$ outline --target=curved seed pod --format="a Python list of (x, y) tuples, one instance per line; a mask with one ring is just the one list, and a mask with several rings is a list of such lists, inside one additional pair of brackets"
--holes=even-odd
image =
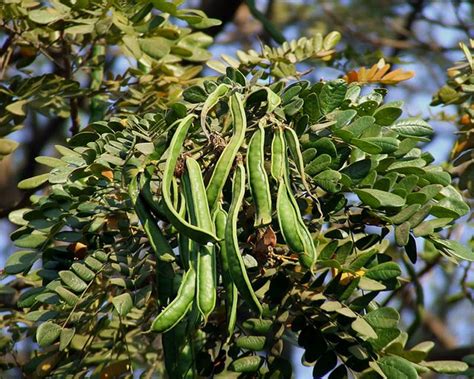
[(321, 209), (320, 203), (318, 198), (312, 194), (308, 184), (306, 180), (306, 175), (303, 154), (302, 154), (298, 137), (296, 133), (293, 129), (289, 128), (285, 128), (284, 135), (285, 133), (285, 139), (291, 155), (294, 161), (304, 187), (309, 195), (312, 197), (315, 202), (320, 215), (324, 214)]
[(139, 195), (140, 191), (137, 185), (139, 179), (136, 175), (132, 179), (129, 185), (129, 194), (136, 213), (140, 221), (149, 240), (151, 246), (158, 258), (156, 267), (157, 271), (157, 280), (159, 291), (159, 299), (161, 304), (165, 304), (173, 293), (173, 282), (175, 274), (171, 262), (175, 260), (175, 256), (173, 251), (167, 240), (163, 235), (160, 228), (158, 227), (157, 222), (147, 208)]
[(260, 227), (270, 224), (272, 220), (272, 206), (270, 188), (267, 174), (264, 165), (264, 146), (265, 132), (262, 123), (259, 123), (258, 129), (254, 133), (249, 143), (247, 155), (247, 168), (249, 180), (249, 186), (255, 206), (255, 220), (254, 227)]
[(177, 296), (155, 319), (152, 323), (151, 330), (157, 332), (164, 332), (168, 331), (178, 324), (188, 312), (190, 308), (195, 295), (195, 291), (196, 275), (194, 269), (191, 267), (186, 273), (179, 288)]
[(214, 209), (227, 179), (238, 151), (244, 141), (246, 128), (246, 119), (245, 110), (240, 96), (238, 93), (234, 93), (230, 98), (230, 108), (233, 121), (233, 134), (228, 144), (223, 151), (216, 164), (210, 180), (207, 186), (207, 196), (210, 208)]
[(206, 136), (209, 137), (209, 132), (207, 129), (207, 123), (206, 118), (208, 113), (219, 101), (222, 97), (226, 95), (229, 90), (229, 86), (223, 83), (218, 86), (215, 89), (208, 97), (203, 105), (201, 112), (200, 118), (201, 126)]
[(285, 241), (290, 248), (290, 249), (299, 254), (300, 263), (307, 268), (312, 269), (314, 265), (316, 257), (316, 249), (310, 233), (309, 232), (304, 223), (296, 201), (290, 191), (288, 185), (282, 180), (280, 180), (277, 197), (277, 213), (280, 227)]
[(177, 129), (174, 134), (169, 148), (169, 152), (163, 176), (162, 189), (162, 193), (164, 204), (164, 210), (170, 223), (181, 233), (182, 233), (191, 239), (200, 243), (205, 244), (208, 242), (214, 242), (218, 239), (213, 233), (195, 226), (186, 221), (183, 217), (181, 217), (174, 207), (172, 202), (170, 190), (177, 161), (188, 130), (194, 119), (194, 115), (188, 115), (187, 117), (183, 118), (179, 124)]
[(128, 188), (129, 195), (137, 215), (149, 240), (151, 247), (159, 259), (165, 261), (175, 261), (175, 256), (171, 247), (159, 228), (155, 219), (145, 206), (140, 196), (140, 191), (138, 188), (138, 180), (136, 175), (131, 181)]
[(262, 308), (250, 283), (240, 251), (237, 235), (237, 226), (238, 214), (241, 207), (245, 191), (245, 169), (241, 161), (237, 165), (233, 180), (233, 195), (225, 230), (225, 245), (229, 267), (231, 277), (239, 292), (252, 309), (261, 315)]
[(159, 202), (155, 201), (151, 189), (151, 178), (149, 173), (145, 170), (143, 174), (139, 177), (140, 196), (141, 196), (145, 204), (151, 211), (155, 216), (165, 220), (166, 216)]
[(301, 177), (303, 184), (305, 184), (305, 188), (307, 186), (305, 176), (303, 156), (302, 155), (298, 138), (295, 131), (290, 128), (285, 128), (284, 132), (285, 136), (285, 140), (290, 151), (290, 153), (294, 161), (298, 171)]
[[(178, 239), (178, 243), (179, 255), (182, 265), (185, 270), (189, 269), (191, 256), (190, 255), (190, 244), (191, 242), (188, 237), (180, 233), (177, 237)], [(186, 213), (186, 203), (185, 196), (181, 193), (181, 200), (179, 212), (178, 212), (180, 216), (184, 218)]]
[(300, 253), (304, 251), (304, 245), (298, 230), (299, 223), (298, 223), (296, 214), (285, 183), (283, 179), (280, 179), (277, 196), (277, 214), (281, 232), (286, 243), (293, 251)]
[[(197, 263), (197, 304), (199, 311), (203, 314), (205, 321), (215, 307), (217, 294), (216, 293), (216, 270), (215, 247), (207, 245), (200, 245)], [(200, 167), (197, 161), (189, 157), (186, 161), (187, 173), (183, 176), (183, 180), (189, 188), (188, 192), (192, 199), (193, 208), (197, 226), (203, 229), (214, 233), (214, 225), (211, 218), (207, 198)]]
[(284, 168), (286, 163), (284, 161), (286, 153), (286, 145), (283, 133), (281, 129), (277, 128), (273, 136), (271, 148), (271, 172), (272, 176), (277, 182), (283, 178), (284, 172)]
[(225, 236), (225, 230), (227, 219), (227, 213), (222, 208), (220, 202), (214, 214), (214, 220), (216, 228), (216, 234), (222, 240), (219, 242), (222, 271), (222, 277), (225, 294), (225, 298), (227, 318), (227, 327), (229, 338), (233, 334), (235, 327), (237, 316), (238, 292), (236, 287), (231, 278), (229, 270), (229, 263), (227, 258), (226, 245), (224, 240)]

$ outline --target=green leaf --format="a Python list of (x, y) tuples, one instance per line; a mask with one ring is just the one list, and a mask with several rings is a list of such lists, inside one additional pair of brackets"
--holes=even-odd
[(73, 338), (75, 333), (75, 328), (65, 328), (61, 330), (60, 337), (60, 341), (59, 350), (62, 351), (66, 349), (69, 345)]
[(34, 189), (38, 187), (47, 182), (49, 177), (49, 173), (45, 173), (47, 174), (43, 174), (39, 175), (26, 179), (23, 180), (18, 183), (18, 188), (21, 189), (25, 190), (30, 189)]
[(54, 290), (68, 305), (72, 306), (76, 305), (79, 301), (79, 297), (72, 292), (65, 288), (61, 286), (58, 286), (54, 288)]
[(321, 109), (323, 114), (327, 114), (335, 109), (343, 102), (345, 94), (347, 90), (347, 85), (345, 81), (341, 80), (336, 80), (324, 84), (321, 90), (319, 98), (320, 98)]
[(112, 302), (115, 308), (119, 315), (123, 317), (127, 315), (132, 308), (133, 306), (133, 301), (129, 293), (124, 293), (118, 296), (117, 296), (112, 299)]
[(397, 263), (393, 262), (386, 262), (370, 268), (365, 274), (366, 277), (371, 279), (378, 280), (386, 280), (397, 277), (401, 274), (401, 270)]
[(453, 240), (446, 240), (434, 238), (430, 238), (430, 239), (436, 247), (444, 252), (449, 255), (453, 255), (458, 258), (464, 260), (470, 261), (474, 261), (474, 253), (470, 247), (464, 245), (457, 241)]
[(305, 167), (305, 172), (310, 176), (314, 176), (316, 175), (327, 168), (331, 163), (331, 156), (327, 154), (322, 154), (314, 159), (314, 160)]
[(34, 22), (40, 24), (49, 24), (57, 21), (63, 18), (65, 16), (57, 10), (53, 8), (41, 8), (43, 9), (38, 9), (27, 12), (29, 19)]
[(366, 338), (377, 338), (377, 335), (375, 331), (369, 323), (359, 316), (357, 319), (353, 321), (351, 325), (352, 329), (358, 333), (362, 336)]
[(405, 359), (398, 357), (392, 356), (383, 357), (378, 360), (378, 364), (381, 369), (385, 375), (389, 378), (406, 379), (418, 379), (418, 375), (417, 372), (410, 362)]
[(411, 226), (409, 222), (405, 222), (395, 227), (395, 240), (398, 246), (403, 246), (407, 245), (409, 238)]
[(317, 175), (313, 177), (314, 182), (326, 191), (334, 193), (341, 189), (341, 185), (339, 182), (341, 179), (341, 174), (337, 171), (328, 169), (328, 170), (323, 171)]
[(389, 137), (367, 137), (369, 138), (365, 138), (361, 141), (364, 141), (366, 143), (371, 143), (369, 144), (375, 145), (380, 149), (379, 153), (387, 154), (395, 152), (398, 149), (399, 145), (399, 140), (395, 138)]
[(376, 110), (373, 115), (375, 118), (375, 122), (380, 125), (385, 126), (391, 125), (394, 121), (398, 119), (402, 113), (402, 108), (401, 110), (402, 102), (391, 102), (384, 105)]
[(248, 356), (236, 359), (229, 366), (229, 370), (236, 372), (247, 373), (251, 373), (257, 371), (261, 366), (263, 362), (263, 358), (259, 356), (253, 355), (255, 356)]
[(8, 154), (10, 154), (18, 147), (19, 143), (15, 141), (1, 138), (0, 141), (0, 156), (10, 155)]
[(327, 51), (333, 49), (339, 42), (341, 38), (341, 34), (337, 31), (333, 31), (328, 34), (324, 37), (323, 44), (323, 49)]
[(367, 139), (362, 139), (354, 138), (349, 142), (353, 145), (357, 147), (363, 151), (370, 154), (378, 154), (382, 152), (382, 148), (376, 144), (368, 141)]
[(164, 38), (160, 37), (155, 37), (151, 38), (140, 39), (138, 42), (141, 49), (144, 53), (155, 59), (160, 59), (169, 54), (170, 50), (170, 41)]
[(430, 136), (433, 132), (433, 130), (429, 124), (423, 120), (418, 118), (406, 118), (408, 119), (397, 120), (389, 129), (394, 130), (402, 136), (411, 137), (421, 137)]
[(381, 291), (386, 289), (386, 286), (379, 282), (369, 278), (367, 278), (364, 276), (362, 276), (358, 284), (358, 287), (363, 290), (370, 291)]
[(400, 315), (395, 309), (388, 307), (383, 307), (374, 310), (365, 315), (364, 318), (372, 327), (377, 328), (396, 328), (400, 319)]
[(198, 86), (192, 86), (183, 91), (183, 99), (191, 103), (199, 103), (203, 102), (207, 99), (208, 95), (202, 87)]
[(242, 336), (237, 338), (236, 338), (234, 342), (237, 347), (248, 350), (255, 351), (259, 351), (264, 349), (266, 341), (266, 337), (262, 336)]
[(59, 272), (59, 275), (62, 281), (68, 286), (75, 292), (80, 292), (84, 291), (87, 287), (87, 284), (80, 278), (77, 275), (70, 271), (66, 270)]
[(379, 190), (373, 189), (355, 189), (354, 191), (363, 203), (364, 203), (375, 208), (386, 207), (400, 207), (405, 205), (405, 199), (395, 194)]
[(24, 116), (26, 115), (25, 110), (25, 105), (29, 102), (26, 100), (19, 100), (17, 101), (12, 103), (6, 106), (5, 109), (9, 112), (15, 115), (20, 116)]
[(59, 167), (65, 166), (68, 164), (67, 163), (57, 158), (45, 156), (39, 156), (35, 158), (35, 161), (43, 165), (54, 168)]
[(14, 241), (14, 245), (18, 247), (25, 248), (30, 248), (32, 249), (37, 248), (45, 242), (48, 238), (47, 236), (42, 234), (33, 233), (31, 234), (27, 234), (23, 235)]
[(17, 251), (10, 255), (6, 262), (5, 268), (5, 272), (11, 275), (20, 273), (25, 271), (30, 268), (33, 264), (41, 256), (35, 251)]
[(38, 343), (41, 347), (45, 347), (50, 345), (55, 342), (60, 335), (61, 331), (61, 327), (53, 322), (48, 321), (41, 324), (38, 328), (36, 332), (36, 339)]
[(429, 368), (434, 371), (438, 373), (449, 374), (457, 374), (462, 373), (470, 367), (464, 362), (459, 361), (443, 360), (439, 361), (435, 361), (421, 362), (422, 365)]

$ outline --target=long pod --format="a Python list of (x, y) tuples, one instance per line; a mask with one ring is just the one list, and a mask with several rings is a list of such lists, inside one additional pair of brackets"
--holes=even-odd
[(264, 165), (264, 154), (265, 132), (262, 123), (259, 123), (258, 128), (254, 133), (249, 143), (247, 155), (247, 168), (249, 180), (249, 185), (251, 193), (255, 206), (255, 218), (254, 227), (260, 227), (270, 224), (272, 220), (272, 206), (270, 188), (267, 174)]
[[(200, 245), (197, 260), (197, 305), (199, 310), (206, 320), (215, 307), (217, 294), (216, 296), (216, 268), (215, 247), (212, 245)], [(187, 171), (183, 177), (184, 182), (188, 184), (189, 194), (192, 200), (194, 216), (198, 227), (208, 231), (214, 233), (214, 225), (211, 218), (210, 212), (200, 166), (198, 162), (192, 158), (187, 158), (186, 163)]]
[(299, 140), (297, 134), (293, 129), (286, 127), (284, 131), (285, 139), (291, 155), (294, 161), (304, 187), (309, 195), (312, 197), (315, 202), (320, 215), (322, 215), (321, 206), (318, 198), (312, 194), (308, 184), (306, 180), (306, 175), (304, 161), (300, 146)]
[(229, 85), (223, 83), (218, 86), (215, 89), (209, 96), (204, 103), (202, 108), (200, 117), (201, 127), (206, 135), (209, 138), (209, 132), (207, 128), (207, 123), (206, 118), (208, 113), (219, 101), (222, 97), (226, 95), (229, 90)]
[(189, 238), (202, 244), (206, 244), (208, 242), (215, 242), (218, 238), (213, 233), (193, 225), (188, 222), (182, 217), (179, 214), (173, 205), (170, 191), (176, 165), (183, 144), (189, 128), (193, 121), (195, 115), (189, 115), (182, 119), (177, 128), (174, 134), (169, 148), (169, 152), (163, 176), (162, 187), (162, 193), (164, 204), (164, 210), (171, 224), (181, 233), (189, 237)]
[(163, 235), (160, 228), (158, 227), (157, 222), (146, 206), (140, 195), (140, 191), (138, 187), (138, 179), (136, 175), (132, 179), (129, 185), (129, 194), (136, 213), (141, 223), (149, 241), (151, 247), (157, 256), (156, 264), (159, 298), (161, 304), (165, 304), (169, 298), (173, 295), (173, 287), (174, 271), (170, 261), (175, 261), (175, 256), (172, 249), (167, 240)]
[(233, 195), (225, 230), (225, 248), (227, 255), (230, 275), (239, 292), (252, 309), (261, 315), (262, 307), (253, 289), (247, 274), (245, 266), (240, 252), (237, 233), (237, 226), (238, 214), (241, 207), (245, 192), (245, 169), (242, 162), (239, 162), (233, 177)]
[(246, 119), (245, 110), (240, 96), (238, 93), (234, 93), (230, 98), (230, 108), (233, 121), (233, 134), (228, 144), (224, 149), (216, 164), (207, 187), (207, 196), (210, 208), (214, 209), (227, 179), (238, 151), (244, 141), (246, 129)]
[(277, 128), (274, 133), (272, 141), (271, 150), (271, 174), (274, 179), (278, 182), (282, 179), (285, 171), (285, 167), (286, 163), (284, 159), (286, 154), (286, 145), (283, 132), (280, 128)]
[(164, 332), (168, 331), (178, 324), (188, 312), (195, 296), (196, 280), (196, 274), (193, 268), (191, 266), (184, 276), (178, 291), (178, 293), (174, 300), (158, 315), (152, 323), (151, 330), (158, 332)]
[(229, 265), (226, 248), (226, 244), (224, 240), (225, 236), (225, 229), (228, 216), (226, 212), (222, 209), (221, 204), (219, 204), (214, 214), (214, 220), (216, 228), (216, 234), (221, 239), (219, 243), (222, 271), (222, 277), (225, 294), (225, 298), (227, 318), (227, 328), (229, 337), (233, 334), (235, 327), (237, 316), (238, 294), (237, 288), (232, 281), (229, 269)]

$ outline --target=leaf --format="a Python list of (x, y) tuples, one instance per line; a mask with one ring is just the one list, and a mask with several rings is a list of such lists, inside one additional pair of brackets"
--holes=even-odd
[(443, 360), (438, 361), (434, 361), (422, 362), (421, 364), (426, 367), (438, 373), (449, 374), (458, 374), (462, 373), (470, 367), (464, 362), (459, 361)]
[(335, 353), (331, 350), (329, 350), (321, 355), (317, 361), (313, 369), (313, 377), (317, 378), (321, 378), (323, 377), (336, 367), (337, 363), (337, 357)]
[(375, 208), (386, 207), (400, 207), (405, 205), (405, 199), (395, 194), (379, 190), (373, 189), (355, 189), (354, 191), (363, 203), (364, 203)]
[(328, 167), (331, 163), (331, 156), (327, 154), (322, 154), (314, 159), (314, 160), (305, 167), (305, 171), (309, 176), (313, 176), (316, 175)]
[(351, 325), (352, 329), (367, 339), (368, 338), (377, 338), (377, 335), (375, 331), (370, 324), (361, 317), (358, 317), (357, 319), (353, 321)]
[(359, 283), (358, 282), (358, 287), (363, 290), (372, 291), (378, 291), (385, 290), (386, 286), (376, 281), (371, 279), (364, 276), (362, 278), (361, 276)]
[(29, 19), (34, 22), (40, 24), (50, 24), (59, 20), (65, 16), (57, 10), (53, 8), (44, 8), (42, 9), (38, 9), (27, 12)]
[(35, 158), (35, 161), (43, 165), (54, 168), (59, 167), (65, 166), (68, 164), (67, 163), (57, 158), (45, 156), (39, 156)]
[(38, 343), (41, 347), (45, 347), (50, 345), (55, 342), (60, 335), (61, 331), (61, 327), (53, 322), (48, 321), (41, 324), (38, 328), (36, 332), (36, 339)]
[(204, 89), (202, 87), (198, 86), (192, 86), (183, 91), (183, 99), (191, 103), (198, 103), (205, 102), (208, 96)]
[(229, 366), (229, 370), (236, 372), (247, 373), (251, 373), (256, 371), (260, 368), (263, 363), (263, 358), (259, 356), (253, 355), (255, 356), (248, 356), (236, 359)]
[(397, 263), (393, 262), (386, 262), (370, 268), (365, 274), (366, 277), (371, 279), (378, 280), (386, 280), (397, 277), (401, 274), (401, 270)]
[(392, 84), (396, 84), (414, 77), (414, 71), (404, 71), (401, 69), (397, 69), (391, 72), (389, 72), (391, 65), (385, 63), (385, 61), (382, 57), (379, 61), (368, 69), (363, 67), (356, 71), (354, 70), (347, 73), (343, 78), (349, 83), (356, 82), (360, 84), (371, 83)]
[(65, 328), (61, 330), (60, 337), (60, 341), (59, 350), (62, 351), (66, 349), (74, 336), (75, 332), (75, 328)]
[(389, 137), (367, 137), (369, 138), (365, 138), (361, 141), (375, 145), (380, 149), (379, 153), (387, 154), (395, 152), (398, 149), (399, 145), (399, 140), (395, 138)]
[(17, 251), (10, 255), (6, 262), (5, 267), (5, 272), (11, 275), (20, 273), (25, 271), (30, 268), (33, 264), (41, 256), (35, 251)]
[(366, 314), (364, 318), (372, 327), (377, 328), (396, 328), (400, 319), (400, 315), (395, 309), (387, 307), (383, 307), (374, 310)]
[(375, 122), (380, 125), (385, 126), (391, 125), (395, 120), (399, 118), (402, 113), (402, 108), (401, 110), (402, 102), (391, 102), (385, 104), (381, 107), (376, 110), (373, 115), (375, 118)]
[(433, 132), (433, 130), (428, 123), (421, 119), (412, 117), (414, 118), (409, 118), (397, 121), (391, 125), (390, 129), (395, 131), (402, 136), (409, 137), (421, 137), (430, 136)]
[(332, 31), (324, 37), (323, 42), (323, 49), (326, 50), (330, 50), (334, 48), (339, 42), (341, 38), (341, 34), (340, 33), (336, 31)]
[(62, 281), (68, 286), (75, 292), (80, 292), (84, 291), (87, 287), (87, 284), (80, 278), (77, 275), (70, 271), (66, 270), (59, 272), (59, 275)]
[(29, 189), (33, 189), (37, 188), (48, 181), (49, 175), (49, 173), (45, 173), (47, 174), (43, 174), (28, 178), (23, 180), (18, 183), (18, 188), (21, 189), (25, 190)]
[(328, 169), (320, 173), (313, 177), (313, 180), (322, 188), (326, 191), (334, 193), (341, 189), (341, 185), (339, 182), (341, 179), (341, 174), (337, 171)]
[(405, 222), (395, 227), (395, 240), (398, 246), (404, 246), (408, 244), (409, 237), (410, 233), (410, 230), (411, 226), (409, 222)]
[(151, 38), (145, 38), (138, 41), (140, 47), (143, 52), (153, 58), (158, 60), (169, 54), (170, 50), (170, 43), (167, 39), (160, 37), (155, 37)]
[[(12, 140), (0, 138), (0, 156), (4, 155), (3, 156), (11, 154), (18, 146), (20, 144), (17, 142)], [(1, 156), (0, 158), (1, 160)]]
[(19, 100), (17, 101), (12, 103), (6, 106), (5, 109), (11, 113), (18, 116), (24, 116), (26, 115), (25, 110), (25, 106), (28, 102), (28, 100)]
[(45, 242), (48, 238), (46, 235), (35, 233), (31, 233), (33, 234), (27, 234), (23, 235), (19, 238), (14, 241), (14, 245), (18, 247), (25, 248), (30, 248), (32, 249), (37, 248)]
[(457, 241), (453, 240), (445, 240), (434, 238), (430, 239), (437, 248), (441, 250), (447, 254), (452, 255), (460, 259), (470, 261), (474, 261), (474, 252), (468, 246), (464, 245)]
[(418, 379), (418, 375), (417, 372), (410, 362), (405, 359), (399, 357), (393, 356), (389, 356), (380, 358), (377, 363), (383, 372), (388, 378), (407, 379)]
[(116, 310), (120, 316), (125, 317), (133, 307), (133, 301), (129, 293), (124, 293), (118, 296), (117, 296), (112, 299), (112, 302)]

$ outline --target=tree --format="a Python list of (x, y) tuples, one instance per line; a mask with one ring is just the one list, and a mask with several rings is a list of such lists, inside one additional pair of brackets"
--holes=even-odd
[[(42, 43), (57, 47), (63, 73), (13, 78), (6, 83), (4, 124), (7, 133), (26, 117), (25, 106), (38, 112), (48, 105), (67, 110), (72, 126), (67, 144), (56, 147), (60, 157), (35, 157), (50, 171), (22, 180), (18, 185), (30, 195), (8, 216), (18, 227), (10, 237), (19, 249), (8, 258), (4, 273), (16, 276), (1, 291), (12, 300), (1, 325), (5, 328), (1, 346), (6, 358), (5, 367), (20, 366), (24, 375), (62, 377), (91, 374), (100, 377), (116, 377), (142, 370), (144, 378), (163, 373), (173, 378), (240, 374), (244, 377), (291, 377), (293, 363), (285, 347), (297, 344), (304, 349), (302, 363), (313, 367), (313, 377), (344, 378), (348, 373), (362, 377), (416, 377), (424, 372), (468, 373), (468, 364), (457, 360), (430, 361), (429, 353), (435, 344), (428, 341), (414, 345), (411, 340), (423, 314), (422, 291), (415, 265), (420, 243), (427, 265), (473, 259), (471, 247), (448, 238), (449, 231), (470, 210), (451, 177), (420, 144), (430, 140), (433, 130), (425, 120), (415, 117), (402, 118), (402, 101), (385, 101), (388, 86), (410, 78), (414, 73), (392, 68), (382, 60), (373, 66), (349, 71), (336, 80), (306, 81), (300, 67), (334, 60), (340, 33), (333, 32), (244, 52), (208, 64), (222, 75), (197, 77), (211, 41), (205, 34), (172, 24), (178, 18), (193, 28), (205, 28), (219, 23), (199, 11), (177, 8), (173, 2), (155, 1), (151, 3), (93, 3), (87, 10), (84, 3), (56, 3), (22, 12), (28, 5), (13, 2), (4, 6), (13, 42), (39, 40), (37, 49), (44, 54)], [(406, 332), (401, 330), (399, 311), (381, 304), (381, 293), (396, 294), (405, 286), (404, 272), (417, 290), (416, 320)], [(105, 80), (102, 73), (106, 54), (115, 44), (137, 60), (137, 68), (128, 69), (124, 76)], [(31, 337), (40, 345), (36, 353), (20, 364), (14, 351), (18, 341)], [(82, 130), (77, 118), (79, 102), (89, 99), (90, 121)], [(82, 70), (91, 76), (90, 91), (77, 86), (71, 78)], [(463, 101), (469, 99), (469, 86), (456, 87)], [(263, 18), (268, 32), (273, 36), (271, 25)]]

